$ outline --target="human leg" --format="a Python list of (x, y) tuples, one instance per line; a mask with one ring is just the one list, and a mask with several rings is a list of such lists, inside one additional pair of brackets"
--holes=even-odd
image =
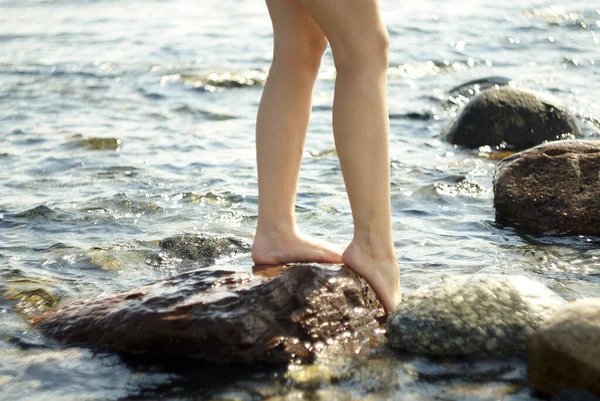
[(401, 300), (398, 266), (393, 241), (391, 218), (389, 153), (389, 121), (386, 95), (388, 56), (388, 33), (380, 17), (378, 0), (300, 0), (306, 10), (322, 29), (331, 44), (337, 72), (334, 102), (333, 123), (336, 146), (352, 210), (354, 225), (354, 238), (343, 255), (344, 263), (366, 279), (376, 292), (386, 311), (390, 312)]
[(328, 245), (297, 232), (294, 212), (298, 177), (311, 108), (312, 93), (323, 53), (328, 43), (321, 30), (297, 0), (266, 0), (273, 25), (274, 37), (274, 56), (257, 114), (256, 138), (259, 196), (259, 213), (256, 233), (252, 249), (252, 259), (257, 264), (281, 264), (291, 262), (314, 262), (341, 263), (341, 254)]

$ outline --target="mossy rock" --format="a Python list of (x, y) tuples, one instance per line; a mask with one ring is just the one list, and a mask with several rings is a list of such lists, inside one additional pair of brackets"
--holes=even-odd
[(79, 145), (87, 148), (90, 150), (118, 150), (122, 144), (122, 140), (120, 138), (112, 137), (97, 137), (83, 138), (83, 136), (78, 134), (74, 137)]

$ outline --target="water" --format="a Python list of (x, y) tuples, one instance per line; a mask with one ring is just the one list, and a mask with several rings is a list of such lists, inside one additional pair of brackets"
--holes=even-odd
[[(50, 304), (126, 289), (182, 271), (181, 264), (148, 264), (147, 253), (156, 249), (155, 240), (186, 232), (230, 233), (251, 240), (257, 213), (257, 192), (254, 153), (254, 118), (271, 55), (271, 29), (264, 4), (258, 1), (214, 0), (192, 1), (0, 0), (0, 295), (0, 398), (13, 400), (214, 399), (262, 399), (287, 392), (290, 399), (329, 399), (333, 390), (356, 398), (393, 396), (399, 399), (495, 398), (532, 399), (524, 381), (524, 363), (511, 360), (443, 363), (419, 358), (385, 356), (384, 360), (401, 383), (390, 393), (364, 387), (364, 381), (343, 376), (336, 385), (291, 388), (289, 374), (269, 367), (229, 368), (195, 363), (167, 367), (77, 348), (62, 349), (30, 328), (15, 298), (20, 294), (38, 294), (41, 311)], [(389, 83), (391, 134), (393, 221), (405, 292), (446, 275), (477, 272), (523, 274), (543, 282), (568, 300), (600, 295), (600, 239), (583, 237), (567, 238), (532, 237), (494, 224), (491, 178), (497, 161), (443, 142), (438, 132), (457, 111), (448, 101), (448, 89), (474, 78), (501, 75), (563, 99), (579, 117), (586, 137), (599, 137), (600, 49), (600, 12), (587, 1), (524, 0), (519, 2), (432, 0), (402, 4), (388, 1), (382, 5), (391, 40)], [(301, 229), (343, 246), (352, 237), (351, 216), (337, 159), (332, 153), (331, 111), (334, 77), (332, 57), (328, 50), (316, 88), (312, 118), (300, 180), (297, 211)], [(117, 137), (105, 150), (94, 150), (80, 144), (82, 138)], [(216, 261), (242, 270), (251, 265), (248, 254)]]

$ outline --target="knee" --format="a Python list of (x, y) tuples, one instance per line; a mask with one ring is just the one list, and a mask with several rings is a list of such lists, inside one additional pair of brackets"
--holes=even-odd
[(323, 54), (327, 48), (328, 42), (325, 36), (320, 33), (293, 34), (288, 37), (276, 39), (275, 44), (273, 63), (273, 67), (280, 67), (287, 70), (300, 71), (304, 71), (313, 75), (317, 74), (320, 67)]
[(359, 73), (364, 72), (371, 73), (386, 72), (388, 67), (389, 59), (389, 45), (390, 47), (389, 35), (385, 27), (380, 27), (367, 34), (362, 34), (358, 38), (348, 39), (338, 43), (332, 44), (332, 48), (336, 67), (338, 73)]

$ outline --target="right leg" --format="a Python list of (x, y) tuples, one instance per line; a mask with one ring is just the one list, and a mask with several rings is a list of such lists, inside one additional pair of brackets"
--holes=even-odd
[(259, 107), (256, 128), (256, 142), (259, 192), (259, 208), (257, 228), (252, 250), (252, 260), (258, 265), (284, 264), (291, 262), (312, 262), (341, 263), (341, 254), (329, 246), (301, 234), (296, 230), (295, 211), (296, 189), (311, 108), (313, 89), (327, 41), (322, 31), (297, 0), (266, 0), (273, 25), (274, 37), (274, 57)]
[(351, 206), (354, 223), (354, 239), (343, 255), (344, 263), (366, 279), (377, 294), (386, 311), (390, 312), (401, 300), (398, 267), (392, 235), (390, 193), (390, 169), (388, 136), (389, 124), (386, 95), (388, 56), (388, 33), (380, 17), (378, 0), (300, 0), (304, 7), (319, 25), (331, 44), (337, 72), (333, 116), (335, 142)]

